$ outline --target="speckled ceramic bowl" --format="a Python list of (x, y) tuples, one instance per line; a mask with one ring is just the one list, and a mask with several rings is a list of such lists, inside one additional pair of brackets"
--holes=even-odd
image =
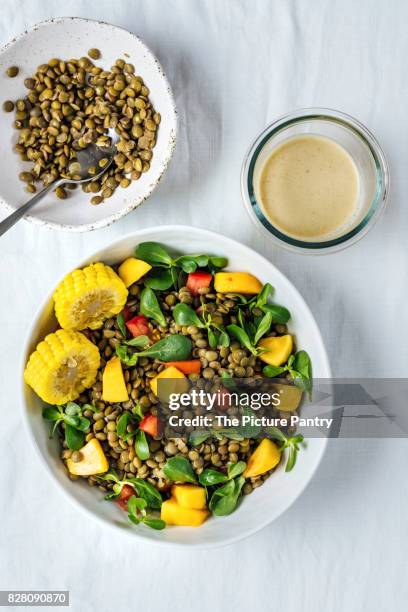
[[(101, 49), (102, 56), (97, 65), (110, 67), (118, 57), (123, 57), (136, 66), (136, 71), (144, 80), (150, 91), (150, 97), (155, 108), (162, 118), (150, 170), (126, 189), (118, 188), (112, 197), (99, 206), (89, 204), (90, 197), (79, 189), (71, 193), (69, 199), (63, 201), (56, 199), (54, 195), (48, 196), (25, 217), (29, 221), (55, 229), (74, 231), (87, 231), (106, 226), (127, 214), (142, 203), (152, 192), (159, 182), (171, 158), (174, 149), (176, 136), (176, 111), (173, 97), (169, 84), (161, 66), (153, 54), (137, 36), (121, 28), (101, 22), (77, 18), (56, 18), (36, 25), (5, 46), (0, 52), (0, 87), (2, 102), (7, 99), (15, 100), (23, 96), (26, 90), (22, 81), (32, 75), (38, 65), (46, 62), (53, 57), (67, 58), (84, 56), (92, 46)], [(19, 172), (29, 168), (12, 149), (16, 139), (16, 131), (12, 126), (14, 113), (0, 112), (0, 157), (2, 161), (0, 167), (0, 205), (11, 212), (24, 203), (29, 197), (18, 177)], [(20, 74), (15, 78), (6, 77), (5, 70), (12, 65), (20, 67)]]

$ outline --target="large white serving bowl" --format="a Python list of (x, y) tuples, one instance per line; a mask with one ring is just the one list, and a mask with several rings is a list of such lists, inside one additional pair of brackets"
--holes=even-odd
[[(2, 100), (15, 100), (24, 96), (27, 91), (23, 83), (24, 79), (31, 76), (39, 65), (54, 57), (65, 59), (86, 56), (89, 49), (95, 47), (101, 50), (102, 57), (94, 63), (107, 69), (120, 57), (133, 64), (137, 74), (141, 76), (150, 90), (150, 98), (156, 111), (162, 116), (150, 169), (126, 189), (118, 188), (110, 199), (97, 206), (89, 204), (92, 194), (83, 193), (80, 188), (71, 192), (67, 200), (58, 200), (54, 194), (47, 195), (42, 202), (36, 205), (25, 219), (50, 228), (69, 231), (88, 231), (108, 225), (127, 214), (142, 203), (152, 192), (159, 182), (171, 158), (175, 146), (177, 122), (174, 100), (168, 81), (159, 62), (145, 44), (135, 35), (119, 27), (102, 22), (79, 18), (63, 17), (45, 21), (36, 25), (0, 49), (0, 88)], [(6, 113), (0, 110), (0, 205), (10, 213), (30, 198), (18, 176), (21, 171), (29, 169), (30, 164), (22, 162), (18, 154), (13, 151), (13, 146), (17, 141), (17, 130), (13, 129), (14, 113)], [(20, 71), (18, 77), (10, 78), (4, 72), (12, 65), (18, 66)]]
[[(23, 381), (23, 369), (29, 354), (45, 334), (56, 329), (57, 323), (53, 313), (51, 296), (47, 296), (36, 315), (29, 330), (23, 353), (21, 368), (23, 417), (31, 439), (43, 463), (54, 482), (76, 506), (101, 522), (140, 540), (170, 545), (180, 545), (207, 548), (233, 542), (252, 534), (274, 520), (288, 508), (302, 492), (312, 477), (324, 454), (326, 439), (310, 439), (307, 443), (307, 449), (303, 450), (293, 471), (287, 474), (280, 466), (264, 484), (243, 500), (237, 510), (228, 517), (212, 517), (200, 528), (170, 527), (158, 532), (143, 526), (136, 527), (129, 524), (125, 513), (115, 504), (104, 501), (102, 493), (83, 482), (69, 480), (59, 456), (58, 442), (49, 438), (49, 429), (41, 415), (43, 403)], [(319, 329), (310, 310), (299, 293), (287, 278), (270, 262), (249, 248), (220, 234), (197, 228), (184, 226), (163, 226), (158, 228), (140, 230), (118, 240), (79, 262), (78, 267), (97, 261), (113, 264), (131, 255), (136, 245), (143, 241), (158, 241), (177, 251), (185, 253), (210, 253), (229, 257), (229, 269), (253, 272), (262, 282), (270, 282), (275, 288), (274, 296), (277, 303), (287, 306), (292, 314), (290, 330), (296, 337), (298, 347), (307, 349), (313, 364), (314, 378), (330, 378), (330, 368), (326, 352)]]

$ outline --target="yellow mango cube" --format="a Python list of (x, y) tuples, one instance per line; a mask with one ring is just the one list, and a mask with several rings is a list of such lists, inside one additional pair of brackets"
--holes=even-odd
[(206, 493), (204, 488), (198, 485), (182, 484), (177, 484), (172, 487), (172, 495), (178, 504), (184, 508), (196, 509), (201, 510), (206, 508)]
[(118, 271), (119, 276), (125, 285), (127, 288), (141, 278), (150, 270), (151, 270), (152, 266), (145, 262), (133, 257), (127, 259), (119, 266)]
[(242, 475), (246, 478), (251, 478), (265, 473), (278, 465), (281, 457), (281, 452), (275, 443), (266, 437), (261, 442), (248, 460), (246, 469)]
[(286, 412), (291, 412), (297, 410), (301, 402), (303, 393), (302, 390), (295, 386), (290, 384), (282, 384), (278, 383), (273, 385), (274, 392), (280, 393), (278, 394), (280, 399), (279, 404), (277, 407), (279, 411)]
[(108, 361), (103, 372), (102, 385), (102, 400), (110, 403), (127, 402), (129, 398), (123, 373), (122, 364), (119, 358), (115, 356)]
[(161, 519), (165, 521), (167, 525), (187, 526), (194, 527), (200, 526), (205, 521), (209, 515), (209, 511), (202, 509), (196, 509), (181, 507), (174, 498), (171, 498), (163, 502), (161, 508)]
[(79, 462), (75, 462), (70, 459), (67, 460), (67, 466), (70, 473), (79, 476), (88, 476), (105, 473), (109, 468), (109, 464), (99, 441), (95, 438), (92, 438), (85, 446), (80, 449), (81, 459)]
[(256, 277), (249, 273), (241, 272), (217, 272), (214, 277), (214, 286), (217, 293), (229, 293), (254, 294), (258, 294), (261, 290), (263, 285)]
[(267, 351), (260, 354), (259, 359), (270, 365), (279, 366), (286, 363), (293, 350), (293, 337), (289, 334), (286, 335), (262, 338), (256, 346), (268, 349)]
[[(178, 393), (178, 394), (186, 392), (189, 388), (188, 378), (174, 366), (170, 366), (151, 379), (150, 386), (154, 394), (162, 401), (168, 401), (169, 397), (171, 393)], [(158, 380), (167, 381), (161, 384), (161, 389), (159, 390)], [(172, 384), (173, 379), (174, 383)]]

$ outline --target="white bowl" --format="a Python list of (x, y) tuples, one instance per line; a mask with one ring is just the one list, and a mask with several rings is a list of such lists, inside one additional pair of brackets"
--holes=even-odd
[[(126, 515), (116, 504), (103, 501), (101, 492), (80, 481), (73, 482), (69, 480), (59, 456), (58, 441), (49, 439), (49, 429), (41, 415), (43, 403), (30, 388), (22, 383), (22, 400), (24, 419), (28, 427), (29, 434), (44, 464), (56, 483), (79, 508), (100, 521), (128, 533), (132, 537), (162, 544), (193, 546), (207, 548), (236, 541), (257, 531), (275, 519), (291, 505), (307, 485), (321, 460), (326, 446), (326, 439), (309, 439), (306, 451), (302, 450), (294, 470), (287, 474), (281, 467), (260, 487), (249, 496), (244, 498), (236, 511), (228, 517), (212, 517), (200, 528), (170, 527), (159, 533), (144, 526), (136, 527), (128, 524)], [(100, 260), (112, 264), (122, 260), (130, 255), (137, 244), (143, 241), (157, 241), (183, 253), (211, 253), (228, 257), (230, 270), (243, 270), (252, 272), (264, 282), (270, 282), (275, 288), (276, 302), (288, 306), (292, 315), (290, 330), (296, 335), (298, 347), (308, 350), (313, 364), (313, 373), (316, 378), (330, 378), (330, 368), (328, 359), (318, 327), (305, 301), (287, 278), (262, 256), (233, 240), (216, 233), (192, 227), (180, 226), (163, 226), (158, 228), (137, 231), (92, 254), (88, 259), (78, 262), (78, 267)], [(51, 296), (47, 296), (36, 315), (30, 328), (23, 352), (22, 370), (29, 354), (46, 333), (54, 330), (57, 326), (52, 307)]]
[[(87, 231), (106, 226), (127, 214), (143, 202), (152, 192), (159, 182), (171, 158), (175, 145), (177, 121), (174, 100), (168, 81), (157, 59), (137, 36), (121, 28), (98, 21), (69, 17), (48, 20), (34, 26), (1, 49), (0, 54), (0, 87), (2, 100), (15, 100), (24, 96), (26, 91), (23, 80), (32, 75), (37, 66), (53, 57), (68, 58), (86, 56), (89, 48), (96, 47), (102, 51), (102, 59), (95, 61), (97, 65), (110, 67), (120, 56), (135, 65), (136, 73), (142, 77), (150, 90), (150, 99), (162, 118), (150, 168), (138, 181), (133, 181), (127, 189), (118, 188), (113, 196), (98, 206), (91, 205), (89, 201), (92, 194), (84, 194), (80, 188), (70, 193), (70, 198), (62, 202), (52, 194), (44, 198), (25, 219), (50, 228), (72, 231)], [(19, 155), (12, 150), (15, 143), (17, 130), (13, 129), (14, 114), (0, 110), (0, 157), (2, 161), (0, 168), (0, 204), (10, 212), (21, 206), (30, 197), (18, 177), (20, 171), (29, 169), (29, 164), (21, 161)], [(5, 71), (13, 64), (21, 70), (16, 78), (6, 76)]]

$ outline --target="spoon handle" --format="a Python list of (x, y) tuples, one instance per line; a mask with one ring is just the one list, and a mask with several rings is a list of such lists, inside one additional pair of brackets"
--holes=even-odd
[(16, 210), (2, 221), (0, 224), (0, 236), (6, 232), (21, 218), (38, 202), (48, 193), (57, 187), (60, 182), (58, 179), (47, 186), (35, 195), (22, 206)]

